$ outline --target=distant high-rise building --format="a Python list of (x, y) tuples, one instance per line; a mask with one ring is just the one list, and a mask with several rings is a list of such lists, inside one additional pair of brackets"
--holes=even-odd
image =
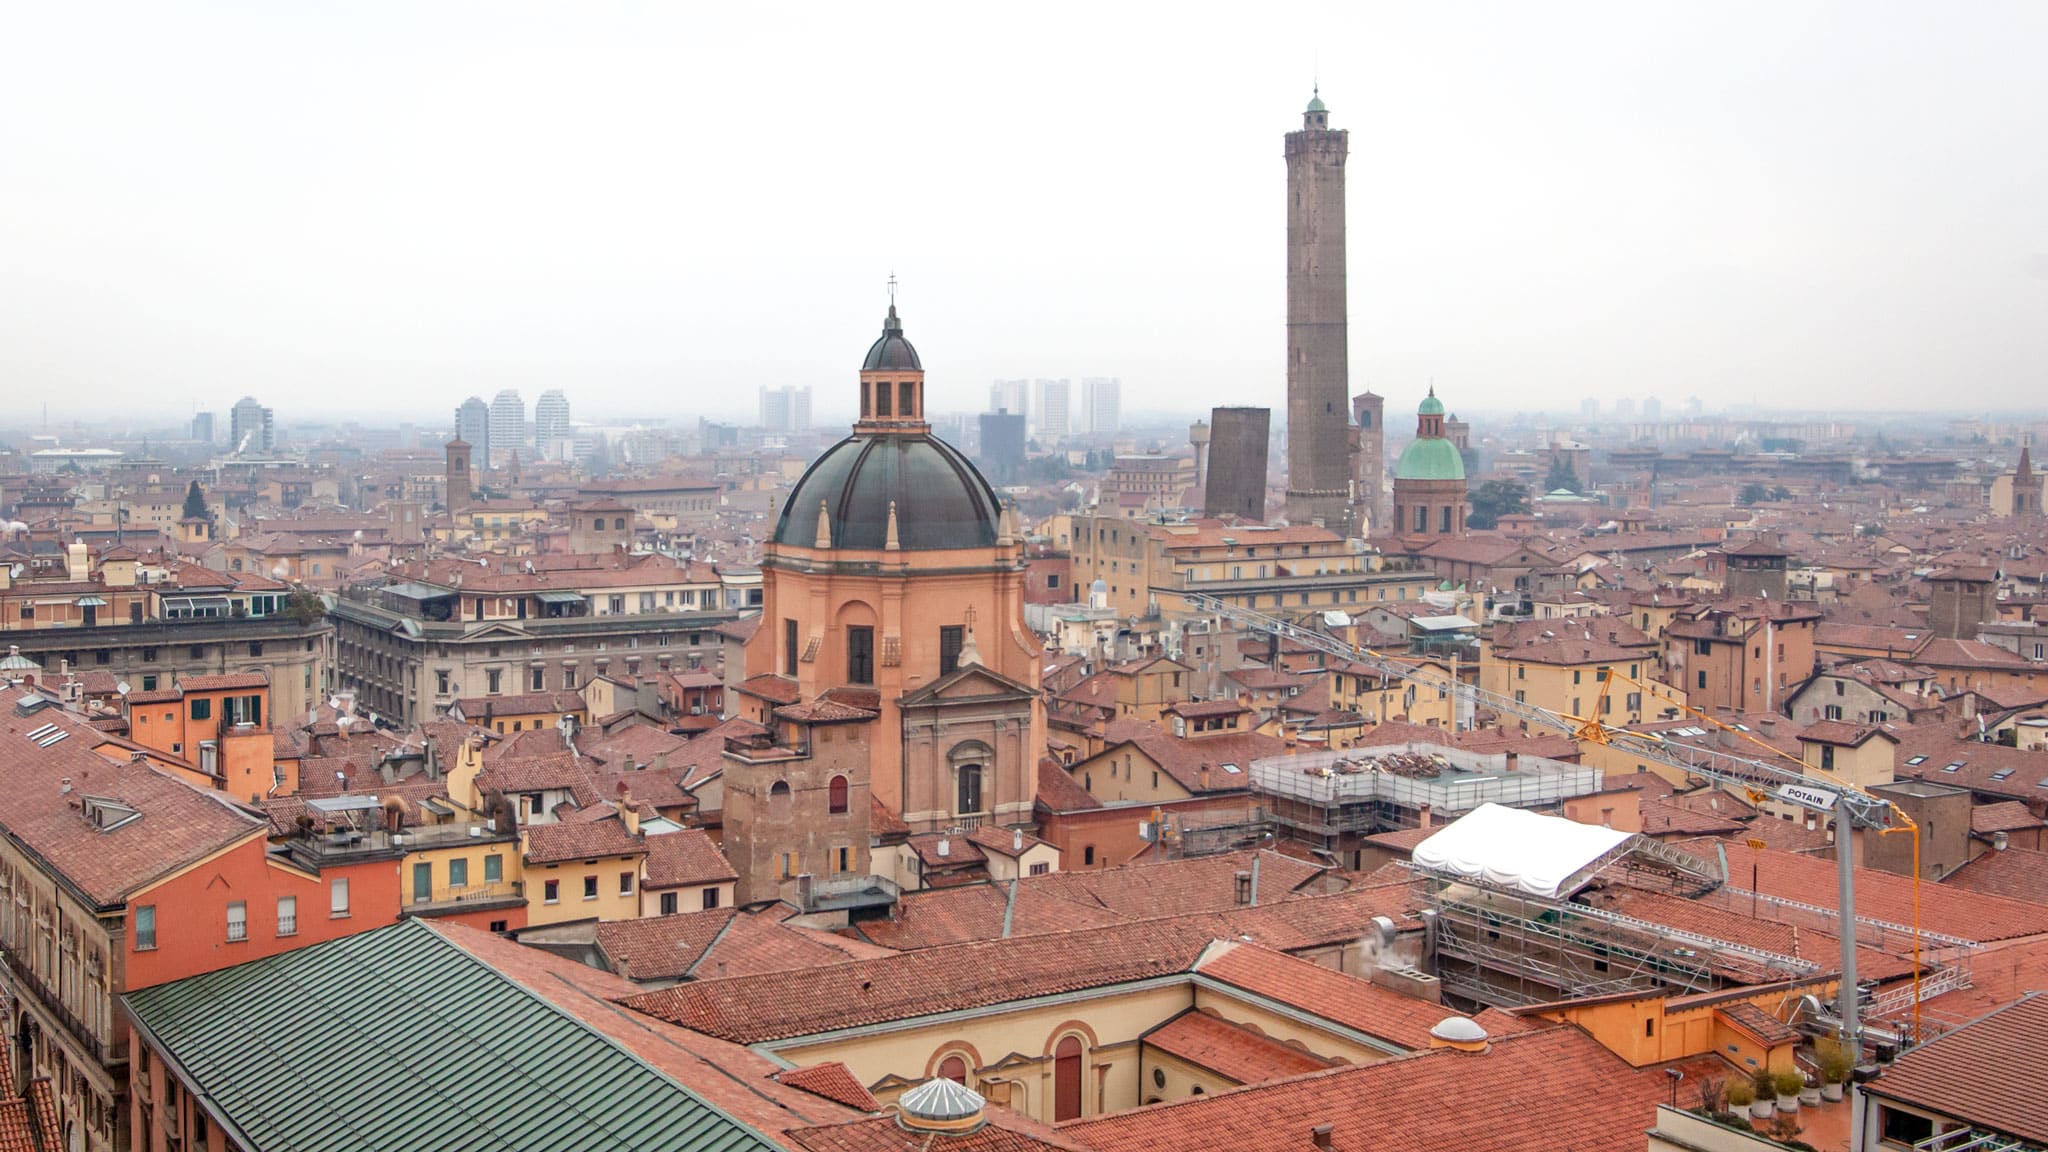
[(1635, 403), (1633, 399), (1627, 398), (1621, 398), (1614, 403), (1613, 414), (1617, 420), (1630, 420), (1634, 418), (1635, 412)]
[(1345, 179), (1349, 132), (1329, 129), (1327, 109), (1317, 94), (1305, 109), (1302, 130), (1286, 134), (1284, 152), (1287, 171), (1287, 318), (1288, 472), (1286, 512), (1291, 524), (1318, 523), (1340, 534), (1349, 533), (1353, 466), (1349, 460), (1348, 403), (1348, 322)]
[(1650, 421), (1656, 421), (1662, 419), (1662, 405), (1661, 400), (1655, 397), (1645, 398), (1642, 404), (1642, 413), (1645, 420)]
[(1121, 427), (1120, 378), (1085, 378), (1082, 382), (1082, 403), (1087, 432), (1098, 437), (1114, 436)]
[(274, 449), (273, 414), (271, 409), (262, 405), (252, 397), (245, 397), (231, 408), (231, 450), (234, 454), (268, 456)]
[(523, 400), (516, 389), (505, 389), (497, 393), (490, 405), (489, 440), (492, 466), (497, 467), (508, 463), (512, 454), (525, 444), (526, 412)]
[(564, 392), (558, 389), (545, 392), (537, 400), (534, 411), (535, 442), (537, 454), (546, 460), (560, 460), (571, 456), (570, 406)]
[(994, 484), (1015, 484), (1026, 457), (1026, 420), (1023, 414), (1000, 411), (980, 414), (980, 440), (978, 464)]
[(489, 406), (479, 397), (472, 396), (457, 407), (455, 415), (455, 438), (470, 445), (474, 459), (487, 462), (491, 459), (490, 416)]
[(195, 414), (192, 422), (191, 439), (202, 444), (213, 444), (216, 438), (216, 415), (210, 411)]
[(1262, 522), (1266, 519), (1265, 505), (1270, 429), (1270, 408), (1220, 407), (1212, 410), (1207, 478), (1203, 496), (1205, 515), (1212, 517), (1234, 516), (1242, 520)]
[(1197, 488), (1205, 490), (1208, 471), (1208, 461), (1211, 438), (1211, 427), (1207, 421), (1198, 420), (1190, 427), (1189, 440), (1194, 452), (1195, 474), (1195, 484)]
[(1036, 383), (1035, 433), (1041, 440), (1049, 443), (1057, 441), (1072, 434), (1071, 413), (1071, 386), (1068, 380), (1039, 379)]
[(997, 380), (991, 385), (988, 412), (1004, 412), (1024, 417), (1029, 424), (1031, 381), (1022, 379), (1010, 380)]
[(1600, 403), (1597, 398), (1588, 397), (1581, 401), (1581, 416), (1587, 419), (1598, 419), (1600, 412)]
[(811, 425), (811, 405), (812, 393), (809, 387), (786, 386), (778, 388), (762, 388), (759, 393), (760, 413), (760, 426), (765, 430), (777, 432), (797, 432), (808, 431)]

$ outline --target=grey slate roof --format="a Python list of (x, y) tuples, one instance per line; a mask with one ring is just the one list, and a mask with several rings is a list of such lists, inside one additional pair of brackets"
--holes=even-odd
[(407, 922), (131, 993), (124, 998), (141, 1029), (190, 1081), (233, 1141), (251, 1152), (362, 1152), (387, 1149), (490, 1150), (770, 1152), (778, 1146), (418, 920)]

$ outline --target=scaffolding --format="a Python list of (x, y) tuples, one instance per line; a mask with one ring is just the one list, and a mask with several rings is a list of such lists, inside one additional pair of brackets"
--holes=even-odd
[(1600, 791), (1602, 776), (1596, 768), (1533, 756), (1485, 755), (1441, 745), (1414, 742), (1380, 747), (1271, 757), (1251, 763), (1252, 789), (1277, 801), (1273, 815), (1283, 826), (1312, 835), (1367, 834), (1417, 826), (1420, 812), (1463, 814), (1489, 802), (1522, 809), (1556, 809), (1567, 799)]

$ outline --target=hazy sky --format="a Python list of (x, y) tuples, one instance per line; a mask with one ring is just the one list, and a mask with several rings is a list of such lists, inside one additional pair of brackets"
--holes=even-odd
[(441, 419), (467, 394), (566, 388), (578, 415), (752, 413), (758, 385), (813, 384), (820, 413), (845, 409), (892, 270), (939, 409), (980, 409), (994, 377), (1120, 375), (1127, 409), (1283, 403), (1283, 133), (1296, 128), (1314, 76), (1350, 144), (1351, 379), (1409, 410), (1431, 377), (1454, 408), (1575, 406), (1588, 394), (1883, 408), (2035, 405), (2048, 367), (2048, 3), (1614, 3), (1175, 5), (409, 3), (83, 4), (3, 0), (0, 15), (0, 393), (50, 402), (52, 416), (225, 410), (247, 391), (292, 417), (319, 412)]

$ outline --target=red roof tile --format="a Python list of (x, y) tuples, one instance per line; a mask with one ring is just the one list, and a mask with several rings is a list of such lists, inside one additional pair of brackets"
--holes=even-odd
[(2010, 847), (2004, 850), (1986, 852), (1949, 875), (1939, 886), (1944, 889), (1954, 889), (2048, 905), (2048, 853)]
[(1454, 1013), (1443, 1005), (1405, 996), (1321, 965), (1254, 945), (1225, 943), (1212, 950), (1196, 967), (1200, 974), (1236, 988), (1286, 1004), (1410, 1050), (1427, 1048), (1430, 1029)]
[(738, 879), (736, 872), (715, 843), (700, 829), (684, 829), (680, 831), (645, 837), (647, 855), (644, 888), (655, 889), (721, 883)]
[(842, 1062), (834, 1061), (790, 1069), (776, 1073), (776, 1079), (785, 1084), (802, 1089), (864, 1112), (879, 1112), (883, 1107)]
[(1334, 1063), (1248, 1028), (1192, 1008), (1142, 1036), (1142, 1041), (1148, 1046), (1221, 1075), (1237, 1084), (1251, 1084), (1328, 1068)]
[[(1581, 1152), (1639, 1152), (1656, 1105), (1672, 1098), (1672, 1081), (1659, 1070), (1634, 1069), (1575, 1027), (1556, 1027), (1496, 1039), (1484, 1054), (1438, 1049), (1359, 1067), (1337, 1069), (1185, 1100), (1067, 1122), (1057, 1128), (1061, 1136), (1099, 1152), (1297, 1152), (1309, 1146), (1312, 1128), (1328, 1124), (1335, 1152), (1522, 1152), (1533, 1147)], [(1681, 1106), (1697, 1103), (1697, 1078), (1688, 1076), (1677, 1091)]]
[(1907, 1052), (1863, 1088), (1865, 1092), (1899, 1101), (2037, 1144), (2048, 1143), (2048, 1064), (2015, 1056), (2048, 1050), (2048, 995), (2034, 994), (1971, 1024)]
[(645, 855), (648, 850), (643, 838), (629, 833), (618, 818), (613, 815), (598, 819), (570, 823), (537, 824), (526, 829), (525, 860), (530, 864), (558, 863), (581, 859)]

